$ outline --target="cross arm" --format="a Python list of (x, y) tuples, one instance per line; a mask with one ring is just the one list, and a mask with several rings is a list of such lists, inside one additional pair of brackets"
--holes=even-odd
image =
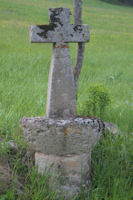
[(57, 26), (57, 24), (52, 23), (48, 25), (41, 25), (31, 26), (30, 33), (30, 39), (32, 43), (50, 43), (67, 42), (89, 42), (90, 35), (89, 32), (89, 26), (87, 25), (69, 25), (71, 24), (64, 26)]

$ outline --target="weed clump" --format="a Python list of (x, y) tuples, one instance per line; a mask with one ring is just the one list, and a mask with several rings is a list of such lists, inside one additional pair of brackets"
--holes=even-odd
[(81, 108), (81, 113), (84, 115), (89, 115), (101, 117), (104, 116), (106, 108), (106, 107), (110, 105), (111, 101), (111, 99), (107, 88), (106, 88), (101, 84), (93, 84), (89, 85), (89, 86), (86, 91), (87, 97), (87, 99), (82, 103)]

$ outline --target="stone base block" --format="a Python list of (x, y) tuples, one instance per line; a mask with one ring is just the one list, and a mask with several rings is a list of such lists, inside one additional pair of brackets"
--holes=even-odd
[(71, 154), (75, 154), (77, 155), (83, 153), (89, 153), (92, 149), (99, 139), (102, 132), (103, 132), (104, 126), (101, 120), (99, 119), (81, 118), (79, 117), (74, 119), (64, 120), (52, 119), (48, 119), (44, 117), (37, 117), (33, 118), (24, 118), (20, 120), (21, 128), (22, 126), (23, 134), (24, 138), (36, 152), (40, 152), (46, 154), (61, 156)]
[(67, 199), (72, 199), (73, 196), (78, 193), (80, 188), (81, 184), (85, 186), (89, 186), (89, 177), (91, 169), (90, 170), (91, 154), (92, 153), (77, 155), (58, 156), (52, 155), (48, 155), (37, 152), (35, 154), (35, 163), (38, 167), (38, 172), (41, 173), (48, 169), (48, 171), (51, 175), (52, 188), (53, 187), (54, 187), (58, 190), (58, 194), (63, 194), (66, 200)]
[(77, 117), (77, 118), (67, 120), (55, 119), (48, 119), (44, 117), (38, 117), (34, 118), (27, 118), (21, 119), (20, 123), (23, 131), (24, 140), (25, 139), (35, 151), (35, 164), (38, 165), (38, 173), (44, 173), (45, 169), (49, 169), (52, 176), (52, 182), (56, 183), (57, 177), (59, 177), (60, 181), (58, 189), (58, 193), (64, 194), (65, 199), (71, 199), (79, 190), (81, 185), (88, 187), (90, 181), (89, 176), (90, 178), (91, 160), (91, 152), (93, 148), (100, 138), (101, 134), (103, 133), (104, 127), (103, 122), (99, 119), (94, 119)]

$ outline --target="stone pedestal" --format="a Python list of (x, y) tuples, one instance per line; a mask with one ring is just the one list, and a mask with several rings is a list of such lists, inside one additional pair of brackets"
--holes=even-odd
[(21, 119), (20, 123), (22, 128), (24, 137), (25, 139), (35, 151), (35, 164), (38, 165), (38, 169), (39, 173), (43, 173), (45, 169), (49, 169), (54, 181), (51, 185), (57, 185), (57, 181), (59, 180), (57, 190), (64, 195), (65, 199), (71, 199), (80, 190), (80, 186), (88, 187), (90, 180), (89, 181), (90, 174), (91, 152), (93, 148), (100, 138), (101, 134), (103, 133), (104, 127), (102, 121), (98, 119), (82, 118), (80, 117), (72, 119), (66, 120), (53, 119), (49, 119), (42, 117), (37, 117), (35, 118), (25, 118)]

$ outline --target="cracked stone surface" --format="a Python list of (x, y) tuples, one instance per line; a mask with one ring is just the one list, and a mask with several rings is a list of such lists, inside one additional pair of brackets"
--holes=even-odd
[(35, 149), (35, 151), (40, 152), (46, 154), (58, 155), (77, 154), (86, 153), (90, 152), (99, 139), (101, 134), (103, 130), (103, 124), (101, 120), (95, 119), (94, 120), (90, 119), (79, 118), (64, 120), (53, 119), (49, 119), (44, 117), (38, 117), (34, 118), (25, 118), (20, 121), (23, 132), (24, 137), (26, 141), (28, 141), (31, 146), (31, 147)]
[(89, 42), (90, 35), (89, 34), (89, 26), (87, 25), (81, 25), (69, 24), (70, 20), (70, 15), (71, 13), (69, 8), (50, 8), (49, 11), (50, 24), (48, 25), (41, 25), (31, 26), (30, 33), (31, 42), (34, 43), (49, 43), (72, 42)]

